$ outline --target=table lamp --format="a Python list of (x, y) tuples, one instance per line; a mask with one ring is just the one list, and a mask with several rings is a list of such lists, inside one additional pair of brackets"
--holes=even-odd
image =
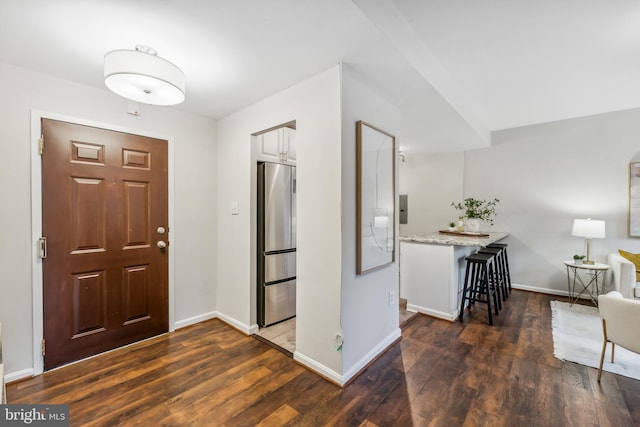
[(605, 221), (601, 220), (593, 220), (590, 218), (585, 219), (574, 219), (571, 235), (585, 238), (587, 247), (585, 264), (595, 264), (590, 258), (590, 244), (592, 238), (605, 238)]

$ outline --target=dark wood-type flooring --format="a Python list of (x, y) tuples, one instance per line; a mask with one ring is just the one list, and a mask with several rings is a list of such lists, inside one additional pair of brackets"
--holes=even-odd
[(72, 426), (143, 425), (190, 426), (277, 426), (286, 425), (319, 426), (329, 425), (398, 426), (424, 425), (449, 426), (640, 426), (640, 381), (606, 373), (598, 385), (596, 369), (557, 360), (553, 355), (550, 300), (563, 298), (515, 290), (492, 327), (487, 325), (485, 310), (477, 309), (461, 323), (452, 323), (420, 315), (404, 325), (401, 341), (384, 353), (347, 387), (342, 389), (309, 371), (275, 349), (251, 337), (246, 336), (215, 319), (46, 373), (37, 377), (8, 385), (7, 390), (9, 403), (69, 403)]

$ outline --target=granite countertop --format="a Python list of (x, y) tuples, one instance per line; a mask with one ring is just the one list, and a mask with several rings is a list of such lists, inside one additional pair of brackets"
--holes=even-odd
[(420, 243), (431, 244), (467, 246), (486, 246), (507, 237), (509, 233), (503, 232), (484, 232), (483, 230), (482, 234), (488, 234), (488, 237), (480, 237), (465, 235), (460, 235), (442, 234), (438, 232), (434, 232), (426, 235), (427, 236), (403, 236), (399, 238), (400, 241)]

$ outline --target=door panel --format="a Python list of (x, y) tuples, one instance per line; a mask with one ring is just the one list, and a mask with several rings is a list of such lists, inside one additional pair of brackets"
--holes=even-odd
[(167, 141), (51, 120), (43, 120), (42, 125), (45, 147), (42, 160), (43, 192), (43, 235), (47, 238), (48, 256), (43, 262), (44, 336), (46, 343), (45, 370), (168, 331), (168, 251), (155, 246), (155, 239), (165, 239), (156, 232), (157, 227), (168, 228)]
[(101, 179), (91, 179), (72, 177), (71, 182), (71, 209), (72, 217), (71, 221), (72, 233), (72, 253), (77, 254), (89, 251), (104, 251), (105, 243), (105, 235), (103, 227), (104, 223), (104, 208), (103, 203), (105, 198), (104, 191), (104, 181)]
[(148, 301), (146, 297), (150, 291), (149, 287), (150, 279), (149, 275), (150, 271), (149, 265), (139, 265), (125, 268), (124, 287), (124, 323), (126, 324), (150, 318), (150, 309), (148, 305)]
[(295, 247), (295, 237), (293, 233), (292, 214), (292, 210), (293, 178), (292, 173), (293, 169), (291, 166), (268, 163), (264, 163), (265, 212), (264, 216), (265, 228), (265, 237), (264, 250), (267, 251), (290, 249)]
[(296, 252), (288, 252), (286, 253), (264, 255), (264, 281), (267, 283), (296, 276)]
[(124, 215), (125, 217), (123, 233), (125, 236), (125, 249), (129, 249), (143, 246), (150, 247), (150, 242), (149, 236), (150, 228), (148, 215), (149, 209), (149, 187), (148, 183), (138, 182), (123, 182)]
[(266, 325), (295, 316), (296, 312), (296, 280), (292, 280), (286, 282), (265, 286), (265, 323)]
[(100, 332), (106, 329), (106, 318), (105, 301), (104, 296), (106, 292), (105, 276), (104, 271), (96, 271), (87, 273), (73, 274), (73, 304), (72, 308), (73, 316), (73, 326), (72, 337), (75, 338), (92, 333)]
[(260, 147), (259, 154), (263, 156), (267, 161), (280, 161), (281, 145), (280, 138), (278, 130), (273, 130), (275, 131), (268, 132), (258, 135), (259, 147)]

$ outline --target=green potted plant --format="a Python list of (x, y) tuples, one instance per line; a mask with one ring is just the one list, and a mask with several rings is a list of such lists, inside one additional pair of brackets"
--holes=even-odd
[(575, 266), (576, 265), (582, 265), (585, 257), (584, 255), (577, 255), (577, 254), (573, 256)]
[(495, 198), (491, 200), (484, 200), (472, 198), (470, 197), (461, 202), (452, 202), (451, 205), (456, 209), (463, 212), (463, 216), (468, 220), (470, 231), (478, 231), (479, 227), (479, 221), (485, 221), (492, 225), (493, 225), (493, 220), (496, 214), (495, 208), (499, 201), (499, 199)]
[(449, 223), (448, 231), (452, 232), (455, 231), (456, 231), (456, 223), (452, 222)]

